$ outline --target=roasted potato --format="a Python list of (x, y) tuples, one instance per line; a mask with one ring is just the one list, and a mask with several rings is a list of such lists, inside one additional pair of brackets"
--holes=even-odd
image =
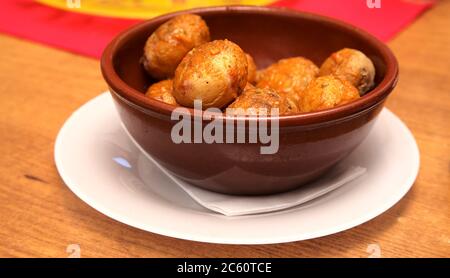
[(210, 41), (210, 35), (208, 27), (200, 16), (192, 14), (184, 14), (173, 18), (160, 26), (147, 40), (144, 49), (144, 54), (141, 61), (147, 72), (154, 78), (159, 79), (169, 78), (173, 76), (176, 68), (184, 56), (193, 48), (209, 41)]
[(312, 61), (302, 57), (295, 57), (293, 58), (281, 59), (264, 70), (258, 73), (258, 81), (256, 86), (260, 88), (271, 88), (286, 95), (293, 104), (298, 104), (302, 92), (314, 78), (318, 75), (319, 69)]
[(354, 49), (345, 48), (334, 53), (327, 58), (321, 66), (320, 71), (320, 75), (323, 76), (332, 74), (341, 79), (348, 81), (359, 90), (360, 95), (362, 95), (371, 89), (374, 84), (375, 72), (375, 68), (371, 60), (362, 52)]
[(223, 108), (235, 99), (243, 90), (247, 83), (247, 60), (245, 54), (237, 44), (227, 40), (217, 40), (203, 44), (195, 48), (186, 55), (176, 69), (174, 80), (174, 96), (179, 104), (189, 107), (193, 107), (195, 100), (201, 100), (203, 109), (211, 107)]
[(255, 84), (256, 82), (257, 68), (253, 58), (252, 57), (252, 56), (246, 53), (247, 62), (248, 68), (247, 82), (252, 83), (250, 84)]
[(351, 83), (346, 80), (342, 80), (332, 75), (328, 75), (314, 79), (303, 92), (300, 104), (300, 112), (311, 112), (330, 108), (350, 102), (359, 98), (359, 92)]
[(148, 89), (145, 95), (150, 98), (151, 98), (173, 105), (178, 105), (178, 104), (173, 96), (172, 91), (173, 93), (173, 81), (169, 79), (167, 80), (160, 81), (151, 85)]
[(233, 103), (228, 106), (226, 112), (230, 114), (243, 115), (270, 115), (272, 108), (279, 108), (278, 114), (281, 115), (291, 114), (296, 112), (293, 107), (291, 107), (287, 99), (280, 93), (272, 89), (268, 88), (258, 88), (249, 86)]

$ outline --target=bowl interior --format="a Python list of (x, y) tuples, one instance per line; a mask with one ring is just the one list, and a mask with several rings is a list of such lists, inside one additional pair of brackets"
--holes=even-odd
[[(366, 54), (374, 63), (376, 70), (375, 82), (377, 86), (385, 75), (387, 62), (383, 59), (383, 55), (370, 38), (363, 33), (358, 32), (346, 25), (307, 14), (303, 14), (279, 10), (279, 12), (273, 10), (253, 8), (229, 10), (211, 8), (195, 11), (195, 13), (201, 15), (207, 23), (210, 29), (212, 39), (228, 39), (236, 43), (246, 52), (253, 56), (257, 65), (261, 69), (282, 58), (298, 56), (303, 56), (313, 61), (320, 67), (321, 63), (332, 53), (345, 47), (358, 49)], [(143, 48), (146, 40), (158, 26), (174, 15), (167, 15), (144, 23), (131, 30), (132, 34), (128, 34), (117, 41), (116, 50), (113, 58), (115, 71), (124, 82), (133, 88), (144, 93), (149, 85), (155, 81), (150, 79), (141, 66), (139, 60), (143, 53)]]

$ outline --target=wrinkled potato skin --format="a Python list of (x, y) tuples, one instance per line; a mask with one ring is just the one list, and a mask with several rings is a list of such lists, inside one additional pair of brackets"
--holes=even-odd
[[(268, 88), (258, 88), (249, 86), (233, 103), (229, 105), (226, 112), (228, 113), (242, 115), (270, 115), (272, 108), (279, 108), (279, 115), (283, 115), (295, 113), (298, 111), (293, 111), (293, 108), (289, 104), (286, 98), (280, 93), (272, 89)], [(237, 109), (239, 108), (247, 111), (234, 111), (228, 110), (230, 108)], [(257, 109), (266, 109), (266, 111), (260, 111)]]
[(200, 16), (192, 14), (184, 14), (173, 18), (160, 26), (148, 39), (144, 48), (144, 55), (142, 59), (143, 66), (150, 75), (157, 79), (172, 78), (176, 68), (184, 56), (193, 48), (210, 41), (210, 35), (208, 27)]
[(252, 56), (246, 53), (246, 55), (245, 53), (247, 59), (248, 71), (247, 82), (248, 82), (254, 85), (255, 83), (256, 85), (257, 68), (253, 58), (252, 57)]
[(324, 61), (320, 69), (320, 76), (323, 76), (332, 74), (341, 79), (348, 81), (359, 90), (361, 96), (368, 91), (374, 86), (375, 68), (371, 60), (363, 53), (357, 50), (346, 48), (334, 53)]
[(160, 81), (151, 85), (148, 89), (145, 95), (150, 98), (152, 98), (168, 104), (178, 106), (178, 104), (172, 94), (173, 88), (173, 81), (169, 79), (167, 80)]
[(195, 48), (186, 55), (176, 69), (174, 80), (174, 96), (179, 104), (189, 107), (193, 107), (195, 99), (202, 100), (203, 109), (211, 107), (223, 108), (235, 99), (243, 90), (247, 83), (247, 62), (245, 54), (239, 46), (227, 40), (217, 40), (199, 46)]
[(300, 112), (311, 112), (335, 107), (350, 102), (359, 98), (359, 92), (351, 83), (345, 80), (342, 80), (332, 75), (328, 75), (317, 78), (310, 83), (308, 87), (304, 90), (300, 104)]
[(302, 57), (294, 57), (292, 58), (282, 59), (275, 63), (259, 73), (257, 87), (262, 88), (271, 88), (280, 92), (300, 94), (317, 75), (318, 75), (319, 71), (318, 67), (311, 61)]

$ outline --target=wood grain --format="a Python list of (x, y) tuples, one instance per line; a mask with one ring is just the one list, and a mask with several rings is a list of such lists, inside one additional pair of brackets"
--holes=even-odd
[(347, 231), (317, 239), (286, 244), (251, 246), (209, 244), (175, 239), (146, 232), (124, 225), (102, 215), (78, 199), (62, 182), (55, 168), (53, 157), (54, 140), (65, 119), (78, 107), (106, 89), (100, 73), (98, 61), (0, 34), (0, 139), (2, 158), (0, 162), (0, 257), (67, 257), (66, 247), (71, 244), (80, 244), (82, 257), (229, 257), (233, 256), (250, 257), (368, 257), (367, 247), (371, 244), (379, 244), (382, 257), (450, 257), (450, 219), (449, 215), (450, 161), (450, 46), (450, 1), (442, 1), (437, 5), (389, 43), (399, 60), (401, 71), (398, 87), (387, 102), (387, 106), (407, 124), (415, 136), (421, 152), (421, 169), (415, 185), (405, 198), (387, 212), (369, 222)]

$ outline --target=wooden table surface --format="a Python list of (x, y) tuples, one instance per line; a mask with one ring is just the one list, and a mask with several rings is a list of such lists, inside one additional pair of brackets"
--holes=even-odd
[(67, 247), (78, 243), (81, 257), (236, 257), (369, 257), (372, 246), (378, 246), (381, 257), (450, 257), (450, 251), (450, 123), (450, 1), (443, 1), (425, 14), (389, 43), (400, 63), (400, 80), (398, 86), (387, 102), (387, 107), (397, 114), (409, 127), (417, 140), (421, 154), (421, 165), (418, 177), (410, 192), (397, 204), (385, 213), (366, 223), (341, 233), (307, 241), (282, 244), (244, 246), (201, 243), (175, 239), (138, 230), (106, 217), (83, 202), (64, 185), (55, 167), (53, 152), (55, 138), (60, 128), (73, 111), (89, 100), (107, 89), (99, 70), (99, 61), (0, 34), (0, 142), (2, 158), (0, 162), (0, 257), (68, 257)]

